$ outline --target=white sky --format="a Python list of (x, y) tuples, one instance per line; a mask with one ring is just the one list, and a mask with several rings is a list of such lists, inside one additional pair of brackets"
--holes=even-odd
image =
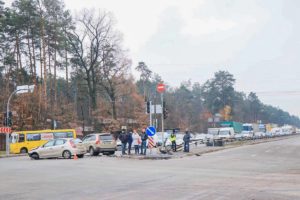
[[(180, 0), (65, 0), (66, 7), (74, 13), (84, 8), (104, 9), (113, 13), (117, 22), (117, 27), (123, 34), (125, 47), (129, 49), (134, 69), (139, 61), (144, 61), (154, 72), (159, 74), (168, 83), (173, 86), (178, 86), (183, 81), (190, 80), (202, 83), (212, 76), (218, 70), (227, 70), (236, 77), (236, 90), (248, 92), (253, 91), (257, 93), (261, 100), (265, 103), (280, 107), (285, 110), (300, 116), (300, 77), (300, 57), (300, 11), (300, 1), (292, 0)], [(133, 70), (134, 75), (139, 75)]]

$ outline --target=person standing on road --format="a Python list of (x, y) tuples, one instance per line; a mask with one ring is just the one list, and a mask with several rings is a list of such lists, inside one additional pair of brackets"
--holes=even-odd
[(189, 145), (191, 137), (189, 132), (187, 128), (185, 134), (183, 138), (184, 144), (184, 152), (189, 152)]
[(128, 155), (132, 154), (131, 153), (131, 151), (133, 140), (132, 131), (128, 132)]
[(128, 136), (125, 131), (124, 129), (123, 129), (119, 137), (120, 140), (122, 144), (122, 155), (126, 155), (126, 147), (128, 140)]
[(175, 153), (177, 149), (176, 150), (177, 146), (176, 148), (176, 141), (175, 128), (170, 136), (170, 140), (172, 145), (172, 149)]
[(146, 150), (147, 146), (146, 148), (147, 144), (146, 146), (147, 142), (148, 136), (145, 131), (145, 129), (142, 129), (141, 140), (142, 141), (141, 146), (141, 153), (142, 155), (146, 155)]
[(135, 151), (135, 154), (138, 155), (139, 153), (139, 146), (141, 142), (141, 138), (139, 134), (138, 134), (136, 130), (134, 130), (132, 135), (133, 143), (132, 143), (134, 147)]

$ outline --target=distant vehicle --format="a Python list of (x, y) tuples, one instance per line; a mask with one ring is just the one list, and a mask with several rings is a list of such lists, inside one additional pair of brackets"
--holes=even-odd
[(243, 128), (241, 134), (242, 138), (246, 139), (250, 139), (253, 138), (254, 135), (253, 124), (249, 123), (245, 123), (247, 124), (243, 124)]
[(244, 138), (242, 133), (236, 133), (238, 134), (234, 134), (236, 135), (234, 136), (236, 140), (243, 140)]
[(220, 123), (221, 128), (233, 128), (235, 134), (240, 133), (242, 132), (243, 128), (243, 127), (242, 123), (237, 122), (233, 121), (224, 121)]
[(255, 132), (253, 137), (256, 139), (260, 139), (264, 137), (265, 135), (265, 133), (261, 132)]
[(83, 158), (86, 152), (81, 140), (77, 138), (78, 139), (57, 139), (51, 140), (39, 147), (32, 149), (28, 154), (31, 158), (35, 159), (46, 158), (58, 158), (62, 157), (66, 159), (70, 159), (73, 156), (77, 154), (78, 158)]
[(281, 126), (282, 135), (289, 135), (293, 134), (294, 130), (294, 128), (292, 126), (286, 125), (282, 127)]
[(14, 132), (11, 134), (10, 141), (10, 152), (14, 154), (25, 153), (26, 153), (35, 148), (41, 146), (50, 140), (64, 138), (62, 139), (71, 138), (76, 138), (76, 131), (73, 129), (59, 129), (55, 130), (46, 130), (28, 131), (24, 131)]
[(208, 130), (207, 134), (210, 135), (218, 135), (219, 131), (220, 128), (208, 128)]
[(218, 135), (219, 139), (223, 139), (227, 140), (234, 139), (235, 132), (233, 128), (231, 127), (227, 127), (229, 128), (220, 128), (219, 133)]
[(96, 156), (100, 154), (100, 153), (107, 154), (111, 155), (114, 154), (117, 149), (117, 145), (115, 140), (111, 134), (109, 133), (93, 133), (95, 134), (90, 134), (84, 137), (83, 142), (86, 152), (90, 152), (88, 153), (92, 156)]
[(272, 128), (270, 132), (272, 135), (273, 136), (281, 136), (282, 135), (281, 130), (280, 128)]

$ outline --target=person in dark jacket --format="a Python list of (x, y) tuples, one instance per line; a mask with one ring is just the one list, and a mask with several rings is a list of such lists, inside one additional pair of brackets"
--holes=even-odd
[(119, 136), (119, 138), (122, 144), (122, 155), (126, 155), (126, 147), (128, 140), (128, 136), (125, 131), (124, 128)]
[(189, 152), (189, 145), (191, 137), (190, 133), (189, 132), (187, 128), (185, 134), (183, 138), (184, 144), (184, 152)]
[(131, 130), (128, 134), (128, 155), (132, 154), (131, 153), (132, 143), (133, 141), (132, 132)]
[(141, 140), (142, 141), (141, 146), (141, 153), (142, 155), (146, 155), (146, 151), (147, 147), (146, 147), (148, 136), (145, 131), (145, 129), (142, 129)]

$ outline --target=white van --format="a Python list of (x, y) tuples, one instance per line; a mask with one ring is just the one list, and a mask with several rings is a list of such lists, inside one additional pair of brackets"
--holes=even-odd
[(219, 139), (227, 139), (225, 140), (230, 139), (234, 139), (235, 133), (234, 129), (231, 127), (227, 127), (225, 128), (221, 128), (219, 129), (219, 133), (218, 135)]

